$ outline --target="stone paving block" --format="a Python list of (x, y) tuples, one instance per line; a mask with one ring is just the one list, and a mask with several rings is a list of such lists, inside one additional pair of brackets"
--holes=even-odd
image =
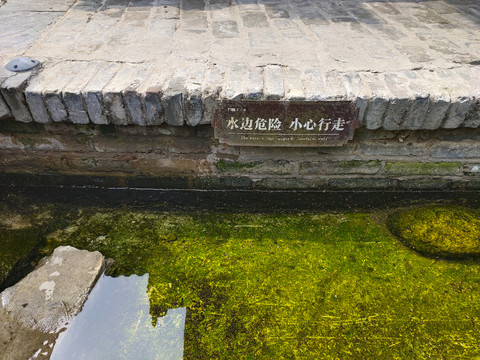
[(73, 9), (78, 10), (76, 9), (81, 10), (86, 12), (90, 11), (93, 12), (97, 12), (103, 10), (102, 8), (104, 1), (100, 0), (87, 0), (85, 1), (78, 2), (74, 2), (73, 7)]
[(120, 63), (106, 63), (104, 67), (99, 70), (88, 82), (82, 90), (82, 94), (87, 110), (90, 119), (92, 123), (100, 125), (108, 124), (108, 120), (105, 111), (102, 92), (104, 88), (121, 68)]
[(261, 12), (247, 12), (243, 14), (242, 15), (243, 25), (248, 28), (265, 27), (269, 27), (269, 24), (266, 16), (265, 13)]
[(35, 75), (37, 69), (25, 72), (19, 73), (6, 79), (1, 85), (1, 92), (12, 113), (16, 120), (23, 122), (32, 122), (33, 118), (31, 114), (25, 98), (24, 91), (30, 78)]
[(144, 96), (144, 100), (146, 113), (146, 121), (147, 125), (159, 125), (165, 122), (164, 114), (164, 110), (162, 106), (161, 101), (162, 87), (149, 87), (145, 92)]
[(447, 117), (443, 125), (443, 128), (451, 129), (460, 127), (464, 122), (465, 118), (472, 106), (472, 101), (469, 97), (457, 98), (451, 105), (448, 111)]
[(289, 67), (285, 72), (285, 98), (288, 100), (305, 100), (305, 94), (301, 77), (302, 77), (302, 73), (300, 69)]
[(317, 3), (316, 6), (317, 6), (331, 18), (339, 17), (344, 16), (349, 16), (349, 14), (346, 9), (342, 6), (342, 2), (334, 1), (328, 0), (330, 1), (322, 1)]
[(100, 70), (105, 66), (104, 62), (96, 62), (89, 62), (84, 69), (73, 78), (69, 82), (62, 91), (63, 95), (63, 99), (68, 111), (70, 121), (76, 124), (88, 124), (90, 120), (88, 113), (88, 109), (82, 95), (82, 91), (86, 85), (96, 74)]
[(146, 124), (149, 125), (159, 125), (165, 122), (165, 112), (162, 103), (163, 90), (166, 86), (165, 85), (168, 80), (169, 74), (166, 72), (156, 71), (138, 87), (138, 92), (141, 94), (145, 108)]
[(179, 21), (180, 29), (184, 30), (188, 30), (191, 32), (202, 33), (208, 31), (208, 19), (206, 13), (199, 11), (192, 10), (187, 12), (183, 12), (181, 17)]
[(464, 80), (466, 90), (470, 96), (471, 102), (470, 108), (466, 114), (465, 119), (462, 125), (464, 127), (475, 128), (480, 125), (480, 70), (477, 66), (467, 67), (452, 69), (452, 72), (459, 77)]
[(347, 73), (343, 74), (346, 93), (347, 98), (356, 102), (356, 106), (359, 110), (358, 118), (359, 126), (366, 126), (366, 122), (365, 115), (367, 108), (369, 99), (372, 97), (372, 93), (370, 89), (367, 84), (363, 81), (358, 73)]
[(212, 32), (215, 37), (220, 38), (231, 38), (238, 37), (239, 35), (239, 30), (237, 22), (233, 20), (227, 20), (223, 21), (213, 21), (212, 24)]
[(424, 5), (438, 14), (446, 14), (459, 13), (459, 10), (458, 10), (454, 7), (442, 1), (429, 1), (424, 3)]
[(45, 79), (44, 72), (41, 72), (31, 81), (25, 90), (25, 98), (29, 108), (30, 108), (30, 112), (35, 122), (42, 123), (46, 124), (52, 122), (52, 121), (44, 103), (42, 94), (43, 88), (43, 82)]
[(143, 126), (147, 124), (146, 113), (143, 105), (142, 94), (138, 92), (138, 88), (142, 82), (143, 83), (148, 76), (148, 65), (141, 65), (136, 68), (131, 76), (131, 80), (130, 84), (123, 91), (123, 96), (130, 120), (133, 124)]
[(399, 10), (396, 9), (391, 3), (387, 2), (370, 2), (368, 5), (374, 9), (377, 12), (381, 14), (390, 15), (396, 15), (400, 14)]
[(247, 64), (239, 63), (233, 63), (230, 67), (225, 80), (225, 85), (223, 88), (222, 98), (234, 100), (243, 98), (245, 94), (245, 90), (246, 80), (248, 76), (248, 68)]
[(43, 99), (49, 114), (53, 122), (64, 122), (68, 121), (68, 112), (63, 99), (62, 92), (63, 90), (78, 73), (79, 75), (88, 64), (85, 62), (61, 62), (54, 65), (49, 71), (48, 78), (43, 83)]
[(203, 86), (203, 93), (204, 111), (202, 120), (200, 124), (210, 124), (211, 120), (214, 119), (215, 113), (222, 88), (226, 71), (226, 66), (214, 66), (208, 70), (205, 79)]
[(325, 73), (324, 78), (325, 81), (324, 86), (322, 93), (323, 100), (330, 101), (342, 100), (346, 100), (346, 96), (345, 79), (336, 70), (332, 70)]
[(140, 118), (135, 117), (135, 121), (141, 123), (146, 123), (143, 119), (143, 111), (139, 111), (134, 107), (139, 105), (137, 101), (132, 101), (130, 104), (132, 108), (130, 110), (127, 103), (125, 100), (125, 91), (129, 94), (131, 88), (135, 88), (139, 86), (142, 79), (142, 68), (138, 65), (125, 63), (122, 66), (111, 80), (103, 89), (103, 99), (106, 110), (106, 115), (109, 122), (116, 125), (125, 125), (134, 123), (134, 119), (132, 116), (140, 115)]
[(321, 97), (321, 93), (323, 86), (323, 77), (324, 71), (320, 69), (310, 69), (305, 71), (302, 77), (303, 82), (305, 91), (305, 95), (307, 100), (319, 100)]
[(162, 98), (162, 105), (165, 110), (166, 120), (166, 124), (174, 126), (181, 126), (185, 124), (184, 101), (184, 95), (185, 85), (189, 70), (183, 69), (177, 71), (171, 78), (164, 91), (164, 95)]
[(284, 75), (283, 68), (277, 65), (270, 65), (265, 68), (264, 75), (264, 92), (266, 100), (277, 100), (282, 99), (285, 95), (284, 79)]
[(267, 16), (272, 19), (285, 18), (290, 18), (290, 15), (286, 5), (282, 3), (273, 3), (269, 4), (264, 5)]
[(180, 2), (179, 0), (177, 1), (161, 1), (157, 2), (157, 7), (156, 5), (155, 10), (154, 17), (158, 19), (158, 18), (165, 19), (178, 19), (180, 14)]
[(104, 8), (126, 8), (128, 4), (131, 1), (127, 0), (106, 0), (104, 4)]
[(2, 6), (2, 11), (21, 11), (44, 12), (65, 12), (71, 7), (75, 0), (62, 0), (36, 1), (33, 2), (29, 0), (9, 0), (6, 4)]
[[(0, 38), (0, 47), (2, 50), (2, 54), (10, 54), (12, 58), (19, 55), (23, 54), (33, 43), (39, 39), (42, 34), (49, 26), (57, 21), (63, 14), (62, 12), (46, 12), (19, 10), (15, 10), (10, 13), (13, 16), (9, 16), (5, 4), (0, 10), (0, 32), (2, 35)], [(10, 35), (3, 36), (7, 31), (13, 31)], [(9, 4), (14, 2), (9, 0)]]
[(202, 68), (198, 68), (191, 71), (186, 80), (185, 87), (186, 92), (184, 100), (185, 112), (185, 120), (188, 126), (195, 126), (199, 125), (202, 119), (203, 115), (202, 87), (202, 86), (205, 75), (206, 70)]
[(442, 85), (439, 76), (434, 72), (424, 71), (420, 74), (424, 82), (428, 84), (428, 89), (430, 90), (429, 99), (430, 105), (421, 128), (432, 130), (440, 128), (444, 120), (450, 105), (450, 97), (448, 93)]
[(296, 22), (290, 19), (285, 19), (274, 19), (273, 24), (277, 30), (279, 30), (281, 36), (284, 38), (305, 39), (305, 33)]
[(480, 98), (476, 98), (466, 116), (466, 118), (462, 126), (464, 127), (471, 128), (477, 128), (480, 124)]
[(304, 7), (299, 7), (295, 8), (295, 14), (306, 26), (315, 25), (326, 25), (330, 23), (327, 20), (317, 8), (313, 6), (306, 6)]
[(469, 96), (468, 87), (466, 84), (468, 80), (464, 79), (457, 73), (451, 70), (441, 70), (436, 72), (443, 81), (448, 80), (448, 90), (451, 100), (451, 104), (442, 127), (448, 129), (460, 127), (465, 120), (465, 118), (473, 104), (473, 99)]
[(360, 78), (370, 89), (372, 93), (372, 96), (368, 104), (365, 115), (365, 125), (367, 129), (371, 130), (380, 129), (383, 125), (383, 119), (389, 104), (389, 99), (391, 98), (391, 94), (383, 78), (380, 74), (360, 73)]
[(408, 85), (403, 81), (406, 79), (400, 79), (397, 73), (388, 73), (384, 75), (385, 81), (392, 95), (389, 106), (387, 108), (383, 124), (383, 128), (386, 130), (397, 130), (404, 129), (404, 121), (406, 115), (410, 109), (412, 101), (411, 100), (411, 94), (408, 89)]
[(403, 72), (397, 72), (395, 81), (404, 85), (408, 90), (412, 99), (410, 108), (406, 114), (401, 127), (407, 130), (413, 130), (422, 129), (422, 127), (429, 109), (430, 109), (429, 91), (428, 84), (423, 83), (421, 76), (417, 76), (418, 72), (410, 71)]
[(373, 24), (383, 23), (387, 22), (374, 11), (370, 10), (363, 2), (359, 2), (355, 0), (346, 0), (341, 3), (343, 7), (347, 10), (349, 14), (355, 17), (359, 22), (367, 24)]
[(326, 101), (346, 100), (346, 96), (345, 81), (336, 70), (327, 71), (323, 71), (319, 69), (313, 69), (315, 70), (305, 72), (304, 82), (308, 99)]
[(260, 99), (263, 97), (264, 79), (263, 68), (259, 67), (254, 67), (249, 70), (246, 88), (246, 97), (249, 99)]
[(7, 118), (12, 116), (8, 107), (8, 106), (3, 98), (3, 97), (0, 91), (0, 119)]

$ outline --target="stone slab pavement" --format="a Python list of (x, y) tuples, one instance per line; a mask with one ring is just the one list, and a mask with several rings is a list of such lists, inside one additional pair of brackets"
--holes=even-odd
[[(351, 100), (360, 108), (360, 124), (370, 129), (396, 130), (477, 127), (480, 123), (480, 2), (476, 0), (194, 0), (45, 0), (38, 2), (27, 0), (0, 0), (0, 79), (0, 118), (13, 117), (19, 121), (44, 123), (63, 122), (126, 125), (195, 125), (211, 123), (219, 99), (286, 100)], [(41, 61), (42, 67), (23, 73), (11, 73), (2, 66), (16, 56), (29, 56)]]

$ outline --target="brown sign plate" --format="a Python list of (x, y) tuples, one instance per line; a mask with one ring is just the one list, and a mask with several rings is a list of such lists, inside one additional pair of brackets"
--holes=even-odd
[(358, 110), (353, 102), (345, 101), (269, 101), (234, 100), (230, 101), (223, 101), (212, 125), (215, 129), (215, 137), (222, 143), (240, 146), (288, 146), (292, 147), (313, 146), (341, 146), (353, 138), (354, 131), (358, 124)]

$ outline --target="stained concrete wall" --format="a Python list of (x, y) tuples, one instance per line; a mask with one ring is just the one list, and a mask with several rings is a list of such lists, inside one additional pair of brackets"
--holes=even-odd
[(480, 130), (467, 128), (413, 131), (393, 131), (357, 129), (353, 140), (344, 146), (321, 148), (281, 148), (239, 147), (220, 144), (213, 138), (213, 129), (208, 125), (194, 127), (154, 126), (150, 127), (134, 126), (51, 124), (26, 124), (11, 120), (2, 120), (0, 124), (0, 146), (1, 182), (5, 184), (26, 182), (30, 184), (82, 185), (182, 189), (379, 189), (480, 189)]

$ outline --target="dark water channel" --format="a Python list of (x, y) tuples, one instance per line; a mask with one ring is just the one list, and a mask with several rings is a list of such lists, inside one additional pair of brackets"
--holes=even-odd
[(475, 259), (448, 260), (424, 256), (406, 246), (391, 234), (386, 224), (388, 216), (396, 209), (434, 204), (463, 206), (477, 213), (480, 200), (477, 192), (328, 193), (167, 191), (124, 189), (0, 189), (2, 220), (0, 227), (2, 288), (9, 286), (33, 268), (37, 260), (60, 245), (71, 245), (82, 249), (97, 250), (116, 262), (108, 274), (101, 277), (78, 316), (58, 337), (51, 359), (420, 359), (475, 358), (480, 356), (480, 263)]

